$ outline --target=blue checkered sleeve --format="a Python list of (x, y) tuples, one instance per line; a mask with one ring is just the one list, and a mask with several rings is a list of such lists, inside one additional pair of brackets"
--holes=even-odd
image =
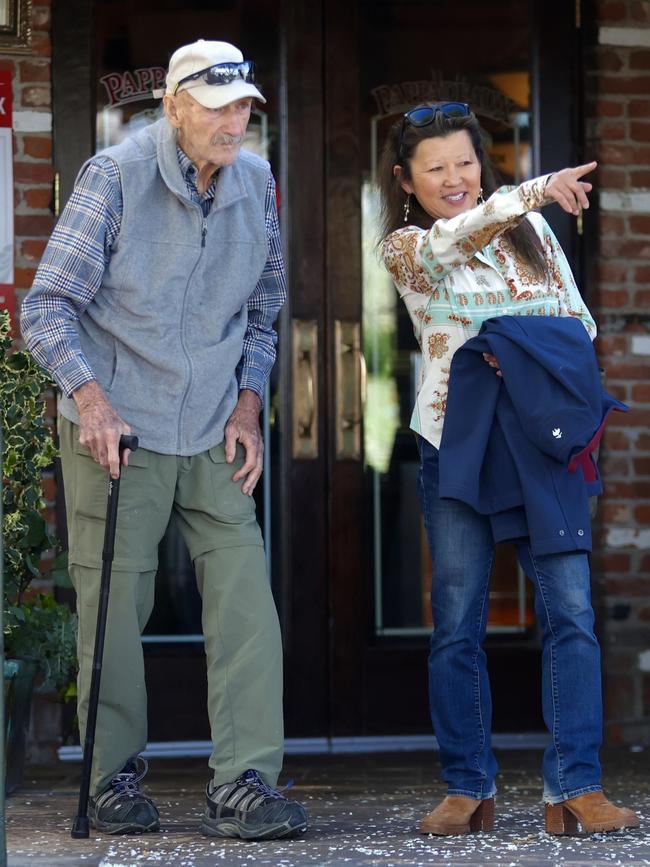
[(122, 215), (122, 196), (119, 170), (113, 161), (105, 157), (98, 157), (88, 165), (76, 184), (73, 192), (52, 234), (35, 276), (33, 285), (21, 307), (21, 328), (26, 344), (38, 362), (51, 373), (62, 392), (68, 395), (85, 383), (94, 379), (94, 374), (82, 350), (75, 324), (100, 287), (105, 267), (110, 256), (111, 247), (119, 232)]
[(248, 301), (248, 326), (244, 339), (242, 360), (239, 381), (240, 389), (249, 389), (257, 393), (262, 401), (266, 382), (276, 358), (277, 334), (273, 327), (274, 323), (287, 295), (285, 270), (276, 203), (275, 179), (270, 175), (266, 193), (265, 205), (266, 217), (266, 226), (269, 248), (268, 256), (263, 273)]

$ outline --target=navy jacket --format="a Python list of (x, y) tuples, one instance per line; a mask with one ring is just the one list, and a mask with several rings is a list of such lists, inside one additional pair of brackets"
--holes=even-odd
[[(453, 355), (447, 404), (440, 453), (440, 496), (463, 500), (480, 513), (490, 515), (495, 542), (528, 537), (533, 555), (592, 549), (588, 497), (603, 490), (591, 453), (600, 440), (607, 415), (613, 409), (626, 411), (628, 407), (604, 392), (592, 343), (581, 321), (570, 317), (502, 317), (485, 320), (477, 337), (471, 338)], [(502, 378), (483, 359), (482, 352), (493, 354), (499, 362)]]

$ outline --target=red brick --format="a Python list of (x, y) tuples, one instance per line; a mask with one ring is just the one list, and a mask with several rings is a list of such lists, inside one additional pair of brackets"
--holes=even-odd
[(650, 92), (650, 76), (645, 75), (619, 76), (605, 74), (598, 77), (598, 81), (600, 92), (605, 95), (620, 94), (646, 94)]
[(52, 140), (50, 136), (23, 136), (23, 147), (25, 155), (39, 159), (50, 160), (52, 156)]
[(47, 243), (47, 239), (41, 239), (37, 240), (33, 239), (23, 240), (21, 244), (21, 252), (25, 259), (31, 260), (36, 262), (40, 261)]
[(23, 190), (23, 198), (29, 208), (37, 210), (44, 210), (49, 208), (52, 201), (52, 191), (51, 187), (45, 187), (43, 188), (31, 188)]
[(644, 50), (635, 50), (630, 53), (629, 58), (629, 68), (635, 70), (650, 70), (650, 50)]
[(600, 212), (598, 222), (601, 235), (625, 236), (626, 232), (626, 216), (615, 214)]
[(650, 283), (650, 266), (636, 267), (634, 274), (634, 278), (637, 283)]
[(645, 458), (634, 458), (633, 463), (634, 470), (637, 475), (650, 476), (650, 458), (643, 457)]
[[(632, 408), (630, 412), (616, 414), (615, 423), (617, 427), (650, 427), (650, 410)], [(648, 374), (646, 371), (646, 378)]]
[(52, 216), (40, 215), (15, 215), (15, 235), (25, 237), (42, 237), (47, 236), (51, 233), (54, 226), (54, 219)]
[(29, 86), (23, 88), (21, 95), (21, 102), (23, 106), (36, 107), (49, 107), (51, 104), (51, 89), (47, 87)]
[(35, 268), (14, 268), (14, 282), (16, 287), (26, 289), (30, 288), (33, 282), (36, 270)]
[(609, 524), (628, 524), (632, 518), (630, 505), (625, 503), (617, 503), (609, 501), (600, 502), (599, 511), (599, 515), (602, 521)]
[(629, 226), (633, 233), (638, 234), (650, 234), (650, 216), (633, 215), (629, 217)]
[(629, 174), (630, 184), (631, 187), (650, 187), (650, 170), (631, 170)]
[(650, 259), (650, 239), (644, 240), (620, 240), (606, 239), (601, 242), (601, 255), (606, 258), (613, 258)]
[(650, 481), (645, 481), (639, 480), (630, 483), (626, 482), (605, 480), (605, 496), (614, 499), (645, 499), (650, 498)]
[(650, 101), (646, 99), (639, 100), (633, 99), (627, 103), (627, 115), (632, 118), (645, 117), (650, 117)]
[(626, 264), (606, 262), (599, 262), (596, 273), (595, 278), (598, 282), (611, 283), (621, 283), (627, 281), (628, 272), (628, 268)]
[(599, 99), (592, 108), (593, 113), (598, 117), (619, 117), (623, 115), (624, 107), (624, 103), (610, 100)]
[(650, 433), (643, 432), (639, 434), (636, 439), (635, 443), (635, 447), (637, 451), (650, 451)]
[[(650, 524), (650, 504), (641, 504), (636, 507), (634, 511), (634, 516), (637, 522), (641, 524)], [(650, 586), (649, 589), (650, 592)]]
[(624, 402), (627, 402), (628, 398), (627, 390), (628, 386), (624, 383), (617, 383), (607, 382), (607, 390), (617, 399)]
[(40, 33), (34, 33), (32, 39), (32, 54), (37, 56), (46, 57), (51, 57), (51, 42), (48, 34)]
[(629, 135), (631, 140), (645, 143), (650, 142), (650, 121), (632, 121), (630, 124), (630, 130)]
[(624, 169), (612, 167), (608, 165), (598, 167), (598, 184), (600, 188), (607, 188), (622, 189), (628, 187), (628, 172)]
[(626, 354), (628, 346), (628, 340), (626, 336), (622, 334), (599, 334), (596, 338), (594, 345), (598, 356), (604, 359), (608, 358), (612, 356)]
[(47, 183), (52, 182), (54, 173), (52, 165), (41, 163), (34, 163), (14, 162), (14, 179), (16, 183)]
[(644, 290), (642, 291), (637, 291), (634, 295), (635, 306), (642, 309), (650, 306), (650, 290)]
[(610, 0), (610, 2), (603, 2), (597, 5), (597, 11), (598, 17), (601, 22), (617, 22), (624, 21), (627, 17), (627, 4), (621, 0)]
[(629, 304), (630, 293), (625, 289), (613, 290), (601, 288), (598, 292), (599, 307), (604, 308), (620, 308), (625, 307)]
[(44, 499), (50, 501), (54, 501), (56, 496), (57, 489), (55, 480), (52, 478), (43, 478), (41, 485)]
[(610, 71), (617, 72), (623, 69), (625, 62), (621, 54), (614, 49), (601, 47), (596, 51), (595, 62), (596, 69), (603, 71)]
[(598, 148), (599, 160), (616, 165), (622, 165), (627, 166), (636, 164), (645, 167), (650, 161), (650, 146), (634, 145), (612, 144), (604, 143)]
[(611, 427), (606, 427), (603, 437), (603, 448), (609, 451), (627, 451), (630, 446), (630, 441), (626, 432), (612, 429)]
[(629, 463), (628, 459), (623, 457), (610, 455), (606, 455), (599, 460), (599, 467), (604, 477), (619, 477), (626, 478), (630, 476), (629, 467)]
[(626, 124), (623, 122), (605, 121), (598, 125), (599, 136), (601, 140), (621, 140), (627, 138), (627, 133)]
[(49, 82), (51, 77), (51, 65), (47, 62), (33, 62), (25, 60), (19, 62), (19, 73), (21, 82)]
[[(613, 361), (607, 364), (606, 372), (607, 381), (618, 379), (626, 380), (631, 379), (647, 379), (650, 372), (650, 365), (648, 364), (620, 361)], [(620, 415), (615, 417), (619, 419)]]
[(632, 385), (631, 392), (631, 396), (632, 400), (638, 403), (646, 403), (650, 402), (650, 383), (644, 383), (640, 384), (639, 383)]
[(610, 573), (627, 573), (630, 569), (630, 555), (622, 552), (602, 551), (599, 558), (598, 565), (599, 569), (603, 572)]

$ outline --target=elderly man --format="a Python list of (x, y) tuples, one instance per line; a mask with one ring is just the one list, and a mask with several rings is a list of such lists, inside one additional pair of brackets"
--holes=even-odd
[(118, 476), (120, 434), (136, 433), (142, 448), (121, 458), (124, 467), (101, 688), (89, 814), (95, 828), (112, 834), (158, 830), (160, 817), (154, 803), (138, 787), (147, 766), (139, 755), (147, 741), (147, 714), (141, 634), (153, 607), (158, 544), (174, 511), (192, 558), (202, 599), (208, 679), (208, 707), (213, 743), (202, 832), (207, 835), (268, 839), (298, 834), (308, 826), (304, 808), (274, 790), (283, 756), (281, 636), (266, 573), (263, 543), (251, 494), (262, 472), (262, 440), (258, 421), (264, 386), (275, 359), (274, 322), (286, 294), (273, 179), (267, 162), (241, 149), (254, 99), (265, 101), (254, 83), (253, 66), (229, 43), (200, 40), (173, 53), (167, 77), (163, 119), (89, 160), (81, 169), (74, 192), (55, 229), (22, 310), (22, 330), (29, 348), (61, 388), (59, 429), (68, 521), (70, 573), (77, 593), (79, 620), (79, 716), (82, 733), (85, 728), (101, 567), (106, 471)]

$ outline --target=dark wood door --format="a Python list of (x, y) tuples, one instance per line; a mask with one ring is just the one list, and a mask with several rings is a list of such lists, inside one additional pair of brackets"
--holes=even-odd
[[(370, 233), (373, 169), (387, 124), (413, 103), (429, 99), (467, 99), (478, 112), (489, 134), (494, 159), (507, 182), (575, 163), (580, 156), (580, 36), (572, 3), (506, 2), (497, 7), (474, 0), (436, 3), (390, 0), (347, 4), (339, 0), (324, 0), (307, 11), (298, 4), (285, 4), (287, 121), (283, 171), (292, 299), (283, 326), (285, 363), (282, 382), (285, 396), (295, 393), (295, 353), (286, 338), (296, 321), (317, 323), (317, 454), (294, 454), (289, 437), (297, 417), (290, 401), (283, 403), (283, 539), (286, 610), (287, 726), (290, 736), (418, 735), (429, 731), (426, 665), (429, 625), (426, 608), (427, 556), (421, 533), (415, 489), (417, 454), (408, 428), (415, 346), (409, 326), (396, 308), (392, 310), (393, 392), (397, 422), (388, 446), (375, 436), (379, 418), (381, 351), (373, 359), (373, 330), (366, 295), (375, 291)], [(500, 550), (493, 582), (491, 630), (487, 645), (495, 702), (496, 731), (530, 731), (542, 727), (539, 704), (539, 650), (530, 594), (510, 552)], [(574, 220), (552, 207), (547, 214), (580, 278), (581, 240)], [(357, 370), (359, 394), (367, 383), (367, 398), (361, 417), (355, 417), (354, 385), (345, 382)], [(366, 367), (353, 356), (363, 348)], [(520, 700), (513, 706), (510, 696), (515, 688)], [(355, 454), (354, 430), (360, 435)]]

